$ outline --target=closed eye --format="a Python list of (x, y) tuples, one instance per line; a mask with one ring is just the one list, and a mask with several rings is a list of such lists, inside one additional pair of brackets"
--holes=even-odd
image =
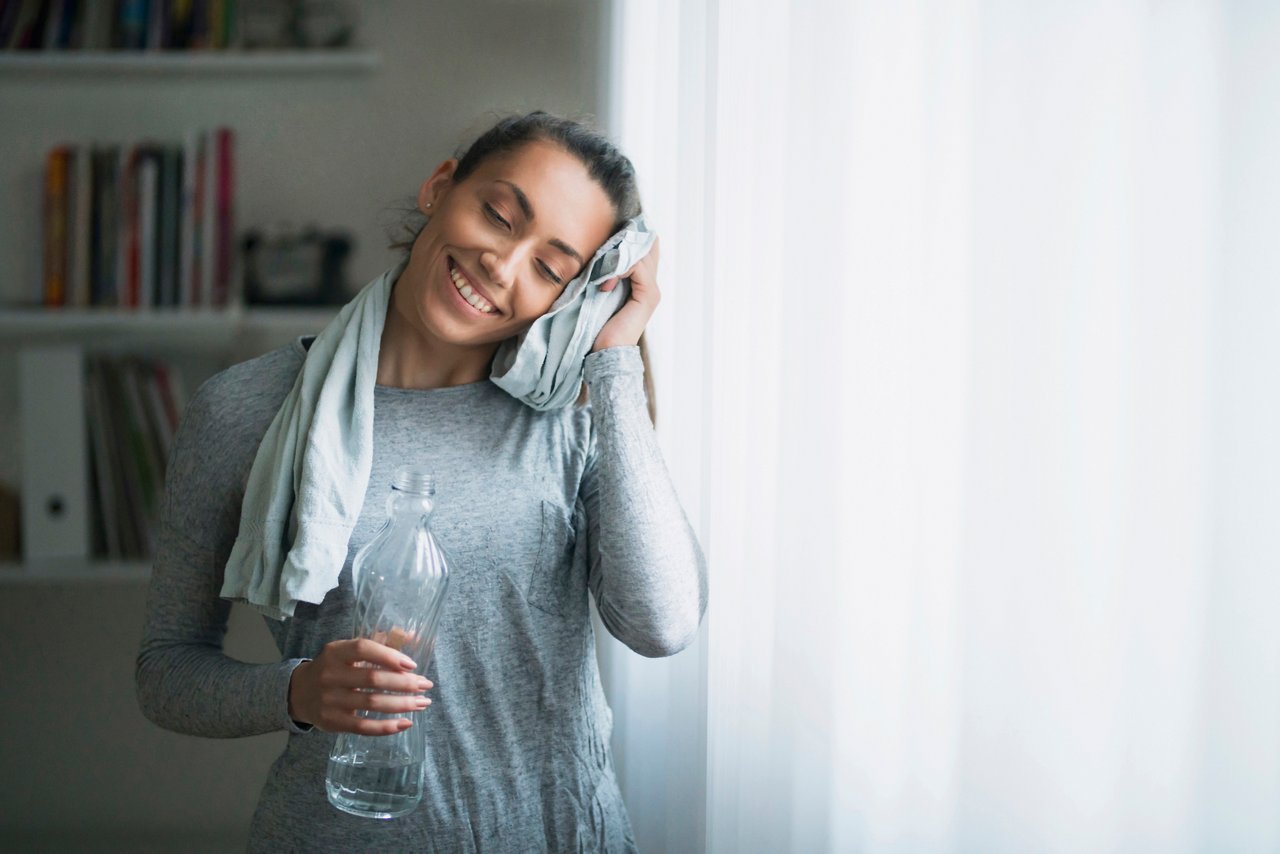
[(500, 215), (492, 205), (486, 202), (483, 207), (486, 217), (503, 228), (510, 229), (510, 223)]
[[(483, 208), (485, 216), (495, 224), (507, 230), (511, 229), (511, 224), (500, 214), (492, 204), (484, 201)], [(537, 261), (537, 266), (544, 277), (558, 286), (563, 286), (564, 282), (545, 262)]]
[(545, 276), (554, 283), (561, 286), (564, 284), (562, 279), (544, 263), (538, 262), (540, 268)]

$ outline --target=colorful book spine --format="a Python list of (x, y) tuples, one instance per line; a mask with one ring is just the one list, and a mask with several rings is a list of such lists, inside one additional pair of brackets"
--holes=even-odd
[(179, 305), (188, 306), (195, 304), (195, 279), (197, 267), (196, 229), (194, 215), (197, 208), (196, 201), (199, 155), (199, 132), (191, 131), (185, 138), (183, 152), (183, 177), (181, 203), (181, 240)]
[(200, 260), (201, 264), (200, 283), (200, 305), (216, 306), (215, 284), (217, 241), (217, 213), (218, 161), (216, 149), (216, 133), (212, 130), (206, 130), (202, 135), (201, 155), (203, 160), (204, 180), (200, 223), (202, 230)]
[(135, 308), (139, 306), (140, 272), (138, 215), (139, 211), (139, 200), (137, 172), (139, 159), (137, 146), (132, 146), (122, 150), (120, 176), (120, 218), (117, 275), (117, 286), (119, 290), (119, 303), (120, 307)]
[(49, 151), (46, 160), (44, 195), (44, 268), (42, 301), (44, 305), (53, 307), (65, 305), (67, 300), (68, 210), (67, 199), (69, 147), (59, 146)]
[(143, 49), (146, 45), (148, 14), (148, 0), (119, 0), (118, 7), (116, 47), (128, 50)]
[(218, 207), (219, 237), (218, 255), (219, 263), (218, 279), (219, 285), (219, 305), (225, 305), (232, 299), (232, 283), (236, 270), (235, 211), (235, 159), (234, 155), (235, 135), (232, 129), (224, 127), (219, 130), (219, 184)]
[(235, 203), (235, 132), (228, 127), (190, 132), (181, 146), (146, 142), (124, 145), (61, 145), (49, 150), (45, 158), (40, 215), (42, 268), (30, 299), (43, 305), (110, 306), (126, 308), (185, 307), (225, 307), (239, 298)]

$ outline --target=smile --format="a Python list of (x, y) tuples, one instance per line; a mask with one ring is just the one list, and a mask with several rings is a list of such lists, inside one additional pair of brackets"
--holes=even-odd
[(454, 286), (465, 301), (478, 311), (484, 314), (490, 315), (498, 313), (496, 307), (491, 304), (474, 289), (456, 266), (450, 257), (449, 262), (449, 274)]

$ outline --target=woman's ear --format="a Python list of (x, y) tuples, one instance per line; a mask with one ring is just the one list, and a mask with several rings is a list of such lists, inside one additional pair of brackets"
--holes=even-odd
[(451, 158), (443, 162), (437, 167), (429, 178), (424, 181), (419, 190), (417, 201), (419, 210), (429, 214), (432, 208), (436, 206), (447, 191), (452, 182), (453, 176), (458, 164), (456, 159)]

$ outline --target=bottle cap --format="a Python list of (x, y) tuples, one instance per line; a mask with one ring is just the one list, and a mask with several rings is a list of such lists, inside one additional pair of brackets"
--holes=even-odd
[(392, 484), (394, 488), (401, 491), (424, 495), (434, 495), (435, 491), (434, 476), (425, 468), (418, 466), (402, 466), (396, 470)]

